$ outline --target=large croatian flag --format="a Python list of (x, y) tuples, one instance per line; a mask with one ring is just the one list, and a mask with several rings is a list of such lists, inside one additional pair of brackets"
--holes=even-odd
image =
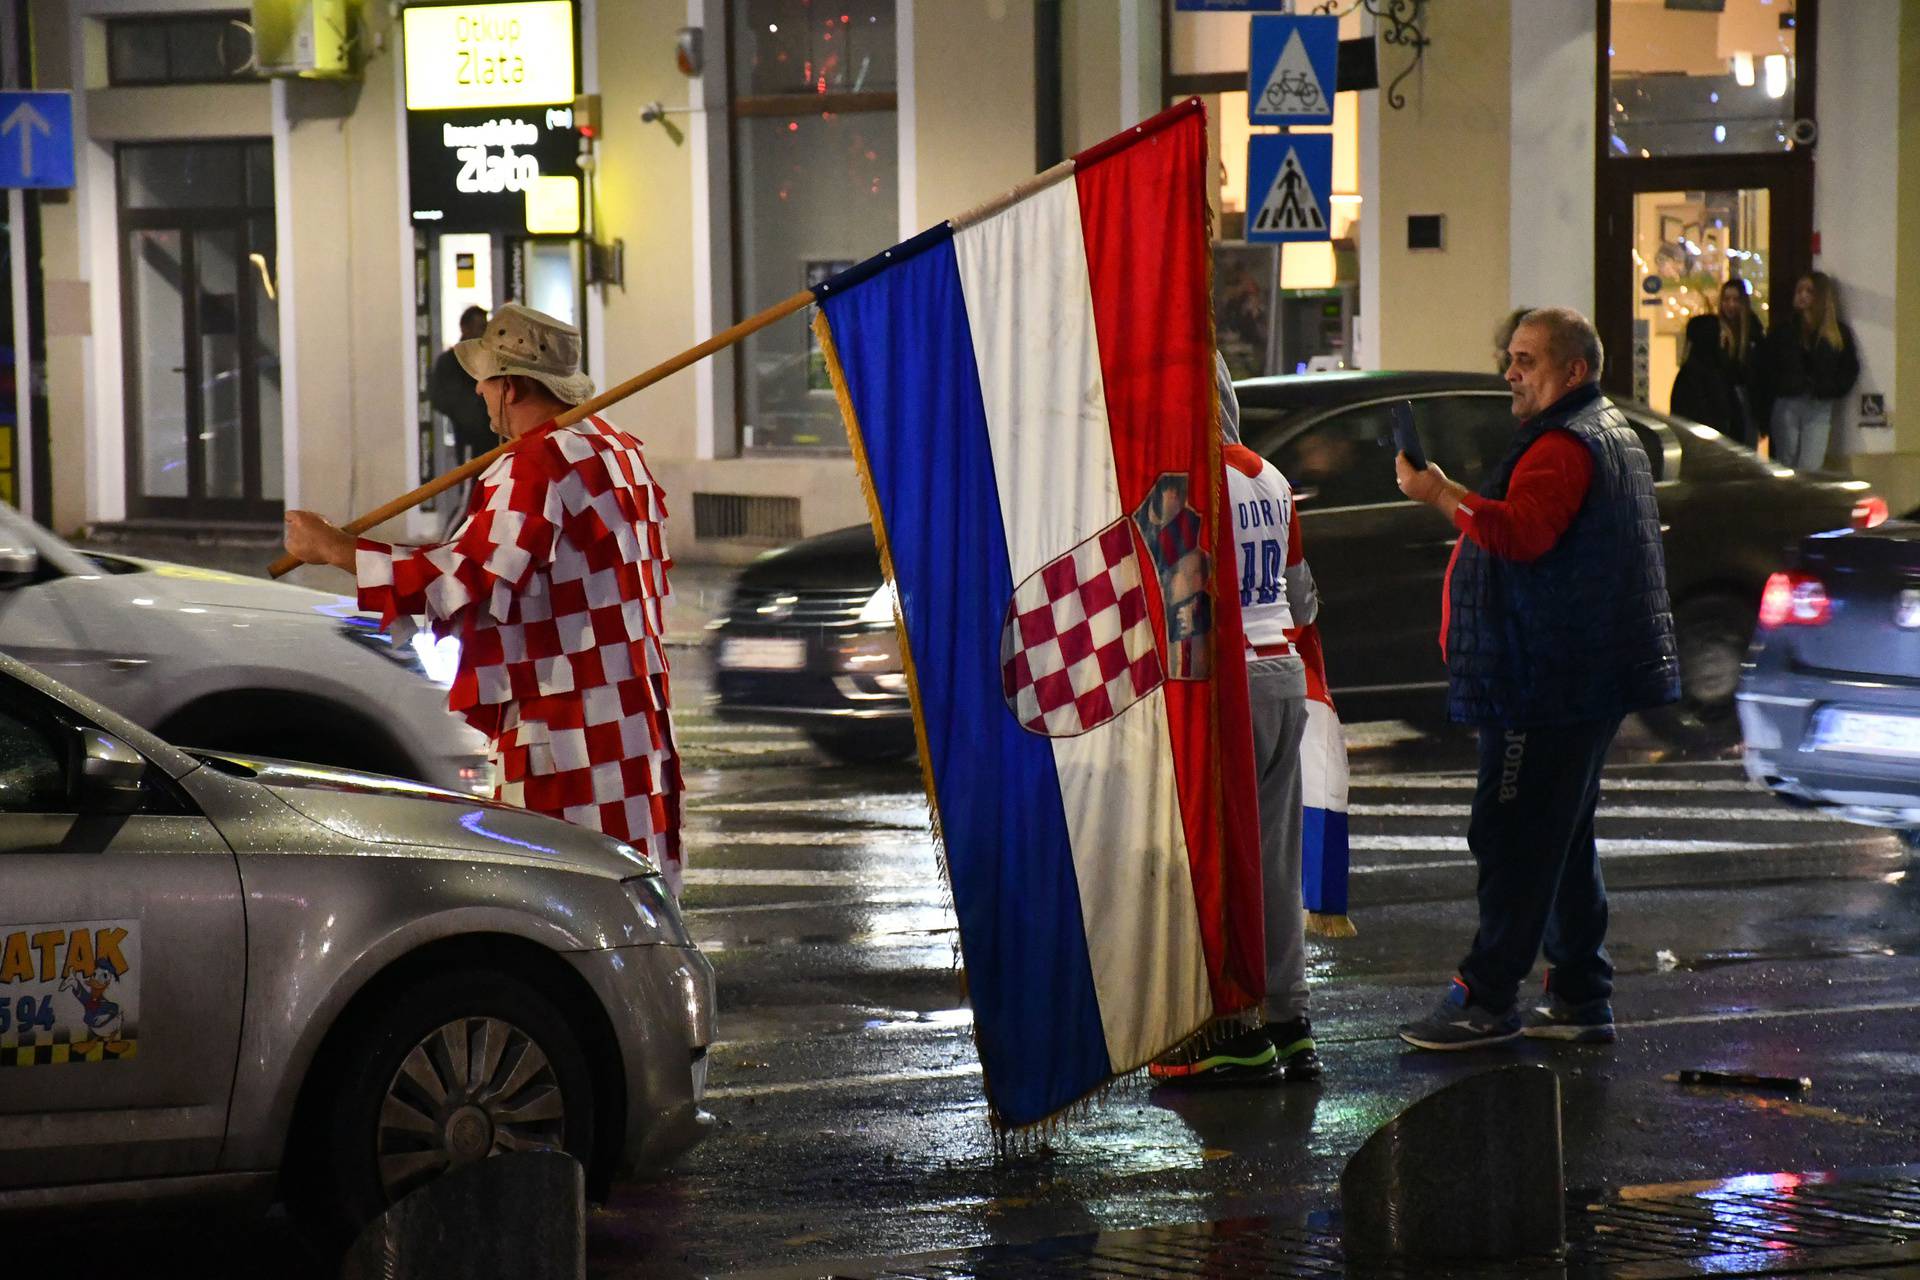
[(935, 228), (817, 287), (816, 324), (864, 474), (886, 569), (897, 590), (922, 749), (957, 915), (990, 1111), (1004, 1128), (1037, 1124), (1161, 1053), (1215, 1017), (1256, 1005), (1265, 982), (1258, 846), (1242, 637), (1232, 573), (1213, 389), (1203, 110), (1191, 101), (1091, 150), (1028, 185), (1016, 202)]

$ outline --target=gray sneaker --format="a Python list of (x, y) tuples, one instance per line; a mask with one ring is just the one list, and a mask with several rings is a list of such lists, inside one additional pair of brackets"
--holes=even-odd
[(1584, 1044), (1612, 1043), (1618, 1038), (1610, 1002), (1603, 998), (1579, 1004), (1566, 1001), (1549, 991), (1548, 1003), (1531, 1009), (1524, 1016), (1522, 1032), (1526, 1037)]
[(1447, 995), (1429, 1016), (1400, 1026), (1399, 1035), (1407, 1043), (1421, 1049), (1443, 1051), (1472, 1049), (1513, 1040), (1522, 1034), (1521, 1018), (1517, 1007), (1511, 1006), (1503, 1012), (1490, 1011), (1472, 1002), (1470, 987), (1456, 975)]

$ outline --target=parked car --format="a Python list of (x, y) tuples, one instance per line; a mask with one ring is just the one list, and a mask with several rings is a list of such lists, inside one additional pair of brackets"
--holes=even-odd
[[(1391, 405), (1409, 399), (1426, 454), (1460, 482), (1477, 488), (1508, 452), (1515, 428), (1504, 381), (1481, 374), (1336, 372), (1238, 382), (1245, 442), (1275, 462), (1294, 484), (1303, 523), (1303, 541), (1323, 596), (1320, 623), (1333, 693), (1346, 719), (1400, 718), (1427, 725), (1443, 722), (1445, 677), (1437, 646), (1441, 583), (1457, 534), (1430, 511), (1401, 497), (1394, 482)], [(1788, 548), (1810, 533), (1863, 523), (1886, 510), (1861, 481), (1796, 474), (1766, 461), (1710, 428), (1622, 403), (1655, 471), (1682, 667), (1683, 701), (1646, 717), (1659, 734), (1680, 745), (1731, 743), (1737, 731), (1733, 697), (1762, 588)], [(910, 714), (871, 534), (859, 526), (806, 540), (755, 562), (742, 573), (727, 613), (715, 623), (718, 712), (729, 717), (797, 722), (835, 755), (911, 751)]]
[(267, 1199), (277, 1186), (313, 1222), (346, 1231), (444, 1170), (505, 1151), (555, 1147), (579, 1156), (597, 1195), (619, 1171), (659, 1166), (700, 1139), (711, 1122), (701, 1109), (714, 1014), (713, 977), (653, 864), (628, 845), (557, 820), (408, 781), (266, 759), (181, 750), (10, 658), (0, 658), (0, 1210), (209, 1194)]
[(77, 550), (0, 502), (0, 651), (20, 659), (173, 741), (362, 769), (490, 794), (485, 739), (446, 709), (446, 691), (457, 661), (457, 648), (423, 633), (400, 644), (349, 597), (183, 565)]
[(1737, 696), (1747, 773), (1791, 805), (1823, 809), (1849, 821), (1899, 830), (1910, 844), (1920, 847), (1920, 523), (1902, 520), (1861, 531), (1846, 531), (1806, 538), (1793, 565), (1772, 575), (1761, 598), (1756, 632)]

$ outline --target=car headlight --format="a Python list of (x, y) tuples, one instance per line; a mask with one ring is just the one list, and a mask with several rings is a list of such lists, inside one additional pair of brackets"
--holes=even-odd
[(622, 885), (640, 918), (661, 943), (684, 947), (693, 945), (663, 879), (656, 873), (624, 880)]
[(410, 641), (410, 647), (418, 659), (428, 679), (440, 686), (447, 687), (452, 684), (458, 671), (461, 654), (460, 640), (452, 637), (437, 638), (430, 630), (420, 629), (415, 632)]
[(891, 584), (883, 583), (867, 600), (856, 619), (858, 623), (868, 625), (892, 625), (895, 620), (894, 592)]
[(883, 632), (857, 634), (841, 638), (834, 647), (836, 666), (851, 674), (878, 676), (902, 671), (902, 661), (897, 636), (890, 630)]
[(339, 630), (343, 636), (442, 688), (450, 686), (458, 669), (460, 653), (459, 640), (451, 638), (437, 640), (431, 632), (424, 629), (415, 631), (408, 642), (402, 643), (371, 619), (363, 617), (340, 619)]

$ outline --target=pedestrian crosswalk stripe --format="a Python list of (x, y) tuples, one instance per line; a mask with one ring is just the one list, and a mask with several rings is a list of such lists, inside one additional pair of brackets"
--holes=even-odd
[[(1604, 813), (1607, 794), (1620, 791), (1673, 792), (1713, 791), (1748, 794), (1758, 797), (1769, 797), (1770, 793), (1740, 774), (1720, 779), (1689, 779), (1622, 777), (1609, 772), (1602, 779), (1602, 808)], [(1426, 789), (1471, 790), (1479, 784), (1476, 775), (1463, 773), (1355, 775), (1350, 780), (1350, 790), (1417, 790)]]
[(911, 821), (917, 817), (921, 826), (926, 826), (927, 807), (923, 792), (892, 798), (870, 794), (859, 796), (770, 799), (750, 801), (729, 801), (714, 803), (697, 800), (689, 803), (688, 812), (710, 814), (738, 814), (768, 812), (784, 814), (809, 813), (824, 813), (836, 816), (857, 816), (866, 820), (883, 814), (898, 815)]
[(930, 830), (925, 828), (911, 829), (883, 827), (805, 831), (779, 830), (728, 831), (689, 825), (682, 831), (687, 842), (697, 848), (701, 844), (730, 845), (825, 847), (868, 846), (903, 842), (930, 848)]
[[(1748, 808), (1641, 805), (1609, 805), (1604, 802), (1596, 814), (1600, 821), (1624, 819), (1664, 819), (1727, 822), (1788, 822), (1812, 825), (1830, 825), (1839, 821), (1803, 810), (1797, 810), (1775, 803)], [(1471, 804), (1352, 803), (1347, 811), (1353, 817), (1403, 817), (1458, 818), (1471, 816)]]
[[(1800, 842), (1788, 845), (1771, 842), (1648, 840), (1601, 840), (1596, 841), (1602, 859), (1613, 861), (1717, 852), (1765, 853), (1774, 851), (1789, 854), (1819, 850), (1857, 848), (1862, 841), (1853, 839)], [(1395, 861), (1355, 864), (1350, 869), (1352, 874), (1471, 868), (1477, 865), (1470, 857), (1417, 862)], [(1466, 839), (1461, 837), (1448, 840), (1374, 847), (1416, 852), (1469, 851)], [(1359, 848), (1368, 837), (1354, 837), (1353, 845)], [(1415, 839), (1404, 837), (1374, 837), (1380, 840)]]
[(699, 743), (681, 743), (682, 754), (696, 757), (704, 755), (737, 755), (748, 756), (811, 750), (805, 742), (793, 741), (730, 740), (725, 742)]
[[(1776, 840), (1691, 839), (1648, 837), (1600, 838), (1595, 841), (1603, 856), (1650, 856), (1664, 854), (1764, 850), (1783, 846)], [(1351, 837), (1350, 845), (1353, 850), (1463, 852), (1470, 850), (1467, 836), (1356, 834)], [(1795, 841), (1792, 847), (1796, 849), (1856, 845), (1871, 837), (1862, 829), (1862, 834), (1851, 838), (1809, 842)]]
[(852, 907), (916, 906), (930, 900), (926, 893), (903, 893), (892, 895), (846, 896), (705, 907), (681, 908), (681, 915), (689, 919), (711, 916), (732, 916), (749, 912), (768, 912), (798, 910), (827, 910)]
[(846, 869), (780, 869), (702, 868), (696, 862), (685, 871), (684, 882), (691, 887), (855, 887), (874, 889), (924, 887), (932, 889), (927, 874), (909, 874), (872, 868)]

